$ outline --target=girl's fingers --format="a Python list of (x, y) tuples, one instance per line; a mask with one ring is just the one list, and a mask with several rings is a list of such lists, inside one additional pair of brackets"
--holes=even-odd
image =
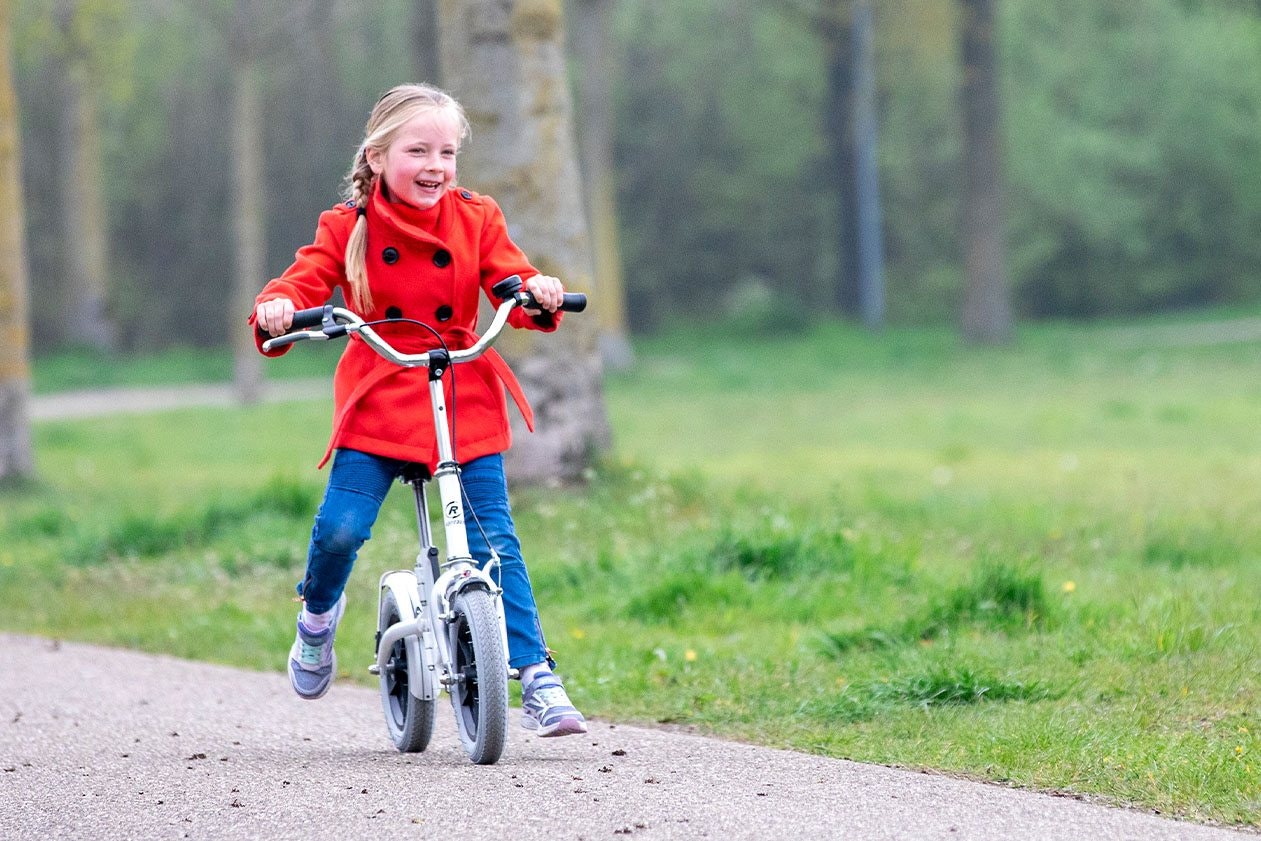
[(274, 336), (282, 334), (291, 326), (294, 309), (292, 302), (285, 299), (275, 299), (258, 305), (256, 309), (256, 320), (262, 329)]
[(559, 307), (563, 299), (563, 286), (557, 278), (549, 276), (540, 275), (530, 279), (529, 288), (536, 300), (543, 309), (553, 312)]

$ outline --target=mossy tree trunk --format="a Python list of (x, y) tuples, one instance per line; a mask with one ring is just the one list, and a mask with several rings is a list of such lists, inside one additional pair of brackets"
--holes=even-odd
[[(561, 0), (439, 0), (443, 78), (447, 86), (465, 106), (473, 126), (473, 138), (461, 155), (461, 179), (473, 188), (492, 196), (503, 206), (511, 234), (542, 272), (560, 277), (571, 291), (592, 291), (592, 261), (574, 140), (572, 105), (565, 73), (564, 24)], [(516, 331), (499, 345), (519, 377), (536, 413), (537, 432), (527, 436), (514, 413), (515, 444), (507, 456), (513, 481), (536, 483), (575, 480), (609, 442), (609, 431), (602, 393), (597, 319), (586, 313), (569, 315), (559, 332), (546, 335), (531, 331)]]
[(26, 256), (24, 205), (21, 179), (18, 110), (13, 81), (11, 53), (11, 4), (0, 1), (0, 204), (10, 209), (8, 223), (0, 226), (0, 313), (4, 314), (5, 323), (0, 332), (0, 482), (25, 479), (35, 474), (29, 422), (30, 367), (29, 360), (28, 270)]

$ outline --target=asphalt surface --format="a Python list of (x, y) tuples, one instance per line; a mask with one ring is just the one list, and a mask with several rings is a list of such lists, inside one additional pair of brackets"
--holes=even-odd
[[(200, 384), (77, 390), (32, 396), (30, 402), (30, 417), (35, 421), (90, 418), (108, 415), (140, 413), (204, 406), (240, 406), (240, 401), (232, 383), (221, 382)], [(308, 378), (293, 380), (265, 381), (260, 386), (259, 399), (263, 402), (280, 402), (313, 399), (331, 400), (331, 378)]]
[(1251, 832), (1183, 823), (1144, 813), (968, 781), (750, 746), (682, 733), (594, 722), (588, 735), (541, 740), (514, 725), (503, 760), (493, 767), (472, 766), (458, 746), (453, 719), (444, 697), (432, 746), (424, 754), (399, 755), (387, 740), (376, 691), (340, 682), (318, 703), (297, 700), (281, 673), (258, 673), (126, 651), (0, 633), (0, 839), (436, 839), (445, 837), (535, 839), (829, 839), (1133, 839), (1137, 841), (1257, 841)]

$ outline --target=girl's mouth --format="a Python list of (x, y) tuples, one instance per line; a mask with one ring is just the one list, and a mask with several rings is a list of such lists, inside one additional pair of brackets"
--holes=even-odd
[(441, 182), (423, 181), (418, 182), (418, 184), (422, 189), (431, 190), (437, 189), (441, 186)]

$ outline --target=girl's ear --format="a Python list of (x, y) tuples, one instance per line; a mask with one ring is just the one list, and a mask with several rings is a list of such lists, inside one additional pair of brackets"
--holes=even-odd
[(384, 166), (384, 155), (380, 150), (373, 148), (365, 149), (365, 158), (373, 174), (379, 176), (383, 172)]

